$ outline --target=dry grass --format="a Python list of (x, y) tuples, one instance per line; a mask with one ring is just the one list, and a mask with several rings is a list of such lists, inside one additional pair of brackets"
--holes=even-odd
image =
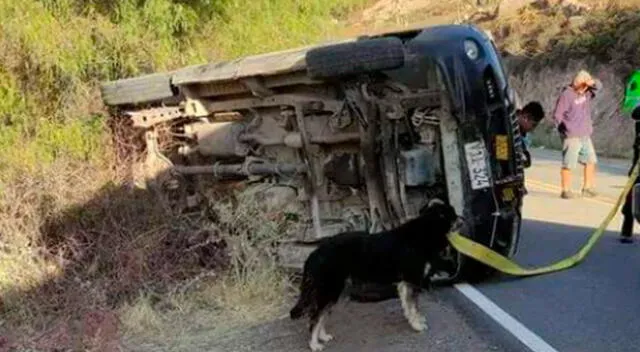
[[(55, 348), (89, 350), (111, 346), (109, 350), (118, 350), (122, 336), (143, 341), (180, 343), (182, 332), (201, 329), (227, 331), (232, 327), (255, 322), (271, 317), (282, 309), (291, 292), (288, 277), (276, 267), (275, 242), (284, 235), (292, 222), (281, 212), (268, 212), (247, 193), (230, 194), (217, 192), (210, 195), (211, 204), (191, 213), (176, 213), (159, 194), (130, 186), (127, 167), (132, 161), (120, 160), (114, 155), (114, 162), (101, 164), (83, 163), (61, 158), (33, 173), (16, 178), (0, 195), (0, 234), (2, 241), (0, 261), (0, 306), (3, 316), (0, 335), (9, 339), (0, 341), (0, 346), (27, 346), (44, 350)], [(103, 141), (109, 148), (135, 160), (137, 151), (133, 140), (118, 132), (116, 142)], [(116, 130), (122, 131), (122, 126), (115, 125)]]
[(253, 193), (262, 191), (260, 187), (253, 188), (250, 194), (238, 189), (237, 193), (212, 191), (209, 205), (190, 213), (176, 213), (159, 194), (131, 187), (128, 167), (137, 157), (136, 136), (122, 133), (124, 126), (115, 123), (116, 143), (104, 141), (117, 154), (132, 159), (123, 160), (114, 155), (115, 162), (96, 165), (60, 159), (36, 172), (17, 178), (0, 195), (0, 223), (3, 255), (0, 259), (0, 293), (3, 322), (0, 326), (0, 336), (9, 336), (3, 345), (25, 346), (47, 350), (55, 348), (110, 351), (119, 349), (121, 337), (140, 343), (191, 344), (183, 334), (202, 330), (221, 332), (272, 317), (281, 311), (292, 292), (288, 277), (276, 267), (275, 243), (286, 234), (291, 222), (282, 211), (271, 212), (255, 201)]
[(233, 326), (255, 322), (271, 317), (282, 309), (289, 296), (289, 279), (276, 267), (275, 242), (285, 234), (290, 221), (278, 212), (267, 218), (264, 209), (240, 193), (233, 203), (219, 198), (211, 206), (192, 213), (178, 214), (171, 211), (156, 194), (131, 188), (117, 178), (116, 171), (90, 170), (61, 160), (35, 177), (31, 175), (16, 183), (0, 199), (4, 256), (0, 260), (0, 290), (4, 323), (0, 335), (10, 335), (14, 344), (43, 348), (80, 346), (91, 349), (97, 333), (83, 330), (80, 323), (98, 315), (98, 327), (114, 325), (109, 343), (116, 344), (122, 335), (156, 341), (170, 337), (179, 338), (181, 330), (207, 329), (224, 331)]
[(163, 299), (162, 303), (154, 305), (149, 295), (141, 295), (134, 301), (121, 308), (121, 314), (124, 318), (128, 339), (136, 344), (170, 345), (173, 350), (188, 350), (200, 342), (203, 334), (207, 340), (236, 328), (243, 328), (280, 315), (287, 306), (294, 291), (288, 276), (277, 267), (275, 251), (277, 241), (284, 237), (290, 224), (281, 212), (267, 213), (249, 193), (237, 194), (237, 207), (230, 202), (217, 202), (211, 206), (217, 220), (213, 226), (229, 245), (229, 261), (227, 270), (221, 275), (208, 271), (202, 272), (172, 289)]
[[(223, 203), (187, 214), (176, 214), (152, 192), (131, 188), (130, 159), (137, 156), (136, 138), (123, 139), (119, 133), (114, 145), (97, 87), (97, 82), (218, 59), (300, 45), (321, 40), (335, 33), (339, 19), (360, 5), (361, 1), (255, 1), (91, 0), (0, 1), (0, 203), (0, 351), (11, 345), (34, 346), (46, 351), (54, 349), (91, 350), (98, 345), (111, 350), (122, 334), (141, 334), (145, 331), (169, 333), (175, 324), (167, 325), (165, 330), (152, 329), (174, 316), (189, 323), (191, 315), (203, 317), (197, 326), (212, 328), (219, 314), (231, 317), (220, 321), (254, 321), (269, 315), (286, 297), (287, 278), (273, 266), (273, 255), (266, 244), (279, 228), (258, 223), (246, 221), (261, 218), (252, 210), (225, 213), (234, 223), (245, 224), (241, 230), (230, 230), (224, 218), (214, 214)], [(249, 236), (249, 232), (260, 233), (260, 238)], [(122, 132), (122, 125), (109, 126)]]

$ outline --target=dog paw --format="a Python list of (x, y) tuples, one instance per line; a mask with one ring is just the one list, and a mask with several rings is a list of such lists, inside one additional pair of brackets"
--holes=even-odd
[(313, 341), (309, 343), (309, 345), (310, 349), (314, 352), (322, 351), (324, 349), (324, 345), (318, 342), (313, 342)]
[(327, 342), (331, 341), (335, 338), (330, 334), (326, 333), (319, 335), (319, 340), (326, 343)]
[(428, 324), (427, 326), (425, 317), (421, 316), (416, 316), (414, 320), (413, 318), (410, 322), (411, 327), (415, 330), (419, 332), (420, 332), (424, 331), (428, 329)]
[(426, 323), (422, 322), (416, 322), (411, 324), (412, 327), (415, 331), (420, 332), (427, 330), (428, 330), (428, 327)]

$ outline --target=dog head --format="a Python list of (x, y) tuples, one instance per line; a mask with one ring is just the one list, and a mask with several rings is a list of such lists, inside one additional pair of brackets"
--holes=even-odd
[(464, 219), (456, 213), (456, 210), (450, 205), (439, 199), (436, 198), (429, 201), (429, 203), (420, 210), (420, 216), (425, 227), (436, 232), (440, 236), (445, 236), (450, 232), (460, 230), (464, 224)]

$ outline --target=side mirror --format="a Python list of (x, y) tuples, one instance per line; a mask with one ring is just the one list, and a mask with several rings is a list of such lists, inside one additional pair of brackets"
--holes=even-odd
[(640, 183), (636, 183), (633, 187), (631, 191), (632, 193), (632, 213), (635, 220), (640, 223)]

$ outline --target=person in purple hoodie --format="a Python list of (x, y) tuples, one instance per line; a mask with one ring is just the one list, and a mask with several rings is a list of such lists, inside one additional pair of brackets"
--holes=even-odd
[(571, 189), (571, 171), (576, 167), (578, 162), (584, 165), (584, 174), (582, 192), (583, 196), (593, 197), (597, 196), (594, 186), (595, 176), (595, 166), (597, 162), (597, 155), (591, 137), (593, 130), (593, 125), (591, 116), (593, 99), (602, 88), (601, 81), (594, 79), (586, 70), (581, 70), (574, 78), (571, 84), (564, 89), (557, 101), (554, 113), (554, 122), (563, 142), (561, 178), (561, 197), (565, 199), (574, 198), (575, 196)]

